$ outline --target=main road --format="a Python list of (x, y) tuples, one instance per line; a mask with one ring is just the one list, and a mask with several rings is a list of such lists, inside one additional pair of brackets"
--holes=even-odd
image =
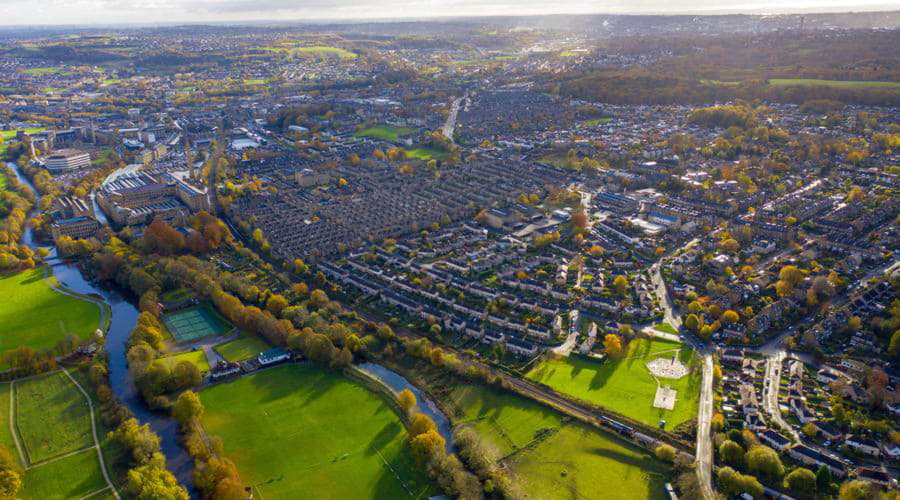
[(453, 140), (453, 135), (458, 113), (462, 102), (467, 97), (467, 93), (460, 97), (455, 99), (451, 106), (451, 109), (445, 124), (442, 128), (442, 134), (452, 142)]

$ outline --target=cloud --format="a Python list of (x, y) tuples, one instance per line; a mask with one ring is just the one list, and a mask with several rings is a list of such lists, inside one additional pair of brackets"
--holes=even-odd
[(561, 0), (554, 2), (541, 0), (242, 0), (0, 0), (0, 24), (8, 25), (27, 24), (95, 24), (196, 22), (269, 20), (298, 21), (313, 19), (416, 18), (448, 16), (528, 15), (574, 13), (648, 14), (653, 13), (758, 12), (867, 10), (888, 9), (890, 5), (878, 0), (796, 0), (788, 4), (775, 0)]

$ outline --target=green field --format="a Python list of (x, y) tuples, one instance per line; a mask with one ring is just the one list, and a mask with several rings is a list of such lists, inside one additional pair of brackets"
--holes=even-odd
[(60, 73), (63, 71), (63, 67), (56, 66), (54, 67), (45, 67), (31, 68), (23, 70), (21, 72), (29, 75), (36, 76), (42, 76)]
[(207, 359), (203, 350), (197, 350), (166, 356), (159, 359), (168, 365), (171, 370), (176, 364), (182, 361), (188, 361), (196, 365), (202, 374), (206, 374), (210, 369)]
[(439, 159), (443, 159), (447, 157), (447, 153), (446, 152), (426, 147), (419, 147), (406, 151), (406, 156), (410, 158), (414, 158), (427, 161), (433, 158)]
[(856, 89), (869, 88), (900, 88), (900, 82), (874, 81), (854, 81), (807, 79), (780, 79), (774, 78), (768, 80), (769, 84), (773, 86), (824, 86), (838, 88)]
[(338, 47), (316, 46), (304, 47), (263, 47), (260, 49), (268, 52), (287, 53), (302, 55), (325, 57), (334, 57), (346, 60), (356, 59), (359, 56), (355, 53)]
[[(60, 294), (52, 289), (44, 282), (42, 267), (16, 273), (0, 274), (0, 297), (5, 297), (0, 304), (0, 322), (3, 326), (3, 332), (0, 336), (0, 353), (23, 346), (28, 346), (39, 351), (52, 348), (70, 332), (82, 339), (88, 339), (100, 326), (101, 312), (96, 304)], [(0, 367), (5, 367), (6, 363), (0, 360)]]
[(409, 496), (401, 481), (391, 472), (392, 467), (416, 498), (424, 498), (437, 493), (425, 475), (412, 462), (406, 439), (407, 434), (400, 419), (382, 399), (360, 385), (338, 374), (310, 365), (289, 364), (267, 369), (231, 382), (215, 385), (199, 393), (206, 410), (201, 420), (208, 434), (222, 437), (226, 454), (237, 464), (243, 483), (254, 486), (259, 497), (268, 499), (297, 497), (331, 499), (364, 498), (404, 498)]
[[(8, 130), (6, 131), (0, 131), (0, 155), (5, 154), (6, 150), (6, 142), (11, 139), (15, 138), (19, 130)], [(27, 133), (32, 134), (41, 132), (45, 130), (45, 128), (39, 127), (34, 127), (32, 128), (28, 128), (24, 130)]]
[(101, 471), (97, 455), (95, 449), (89, 449), (56, 461), (26, 470), (23, 479), (23, 486), (19, 493), (22, 498), (38, 500), (63, 499), (79, 498), (107, 487)]
[(189, 299), (195, 296), (194, 292), (187, 288), (176, 288), (178, 289), (168, 290), (160, 295), (160, 299), (165, 302), (178, 302)]
[[(504, 457), (514, 477), (527, 498), (548, 499), (666, 498), (663, 487), (670, 473), (668, 467), (651, 456), (649, 452), (634, 446), (614, 435), (599, 431), (581, 423), (565, 422), (560, 414), (540, 404), (513, 394), (477, 385), (457, 387), (451, 394), (452, 404), (463, 414), (457, 422), (474, 427), (478, 433)], [(542, 429), (550, 432), (549, 437), (535, 442), (536, 433)]]
[(263, 85), (267, 83), (267, 79), (243, 79), (242, 82), (245, 85)]
[(603, 117), (599, 118), (582, 121), (580, 125), (587, 126), (596, 126), (609, 123), (612, 119), (609, 117)]
[(365, 137), (379, 139), (389, 141), (396, 141), (400, 137), (409, 135), (415, 132), (418, 129), (399, 127), (381, 124), (382, 125), (377, 125), (358, 131), (354, 135), (357, 137)]
[(9, 421), (10, 399), (11, 386), (7, 381), (0, 384), (0, 445), (8, 451), (12, 456), (16, 456), (17, 453), (14, 440), (10, 431)]
[(668, 323), (659, 323), (661, 324), (653, 325), (653, 329), (660, 332), (665, 333), (677, 335), (678, 331)]
[[(677, 380), (661, 379), (661, 383), (678, 391), (674, 408), (670, 411), (652, 407), (658, 384), (644, 364), (656, 358), (671, 358), (681, 344), (656, 338), (634, 340), (629, 345), (627, 354), (621, 359), (601, 362), (577, 357), (543, 360), (527, 373), (527, 378), (544, 384), (559, 392), (600, 406), (654, 427), (662, 419), (667, 421), (666, 429), (670, 430), (679, 424), (696, 417), (699, 401), (700, 374), (697, 366), (690, 375)], [(679, 351), (679, 360), (694, 369), (694, 352), (688, 348)]]
[(237, 339), (215, 346), (215, 350), (224, 358), (230, 362), (240, 362), (254, 357), (260, 353), (270, 349), (269, 345), (259, 338), (253, 335), (244, 335)]
[(0, 192), (5, 191), (8, 184), (8, 180), (5, 174), (1, 173), (0, 174)]
[(87, 400), (63, 372), (59, 371), (49, 375), (29, 379), (15, 383), (16, 417), (16, 425), (30, 462), (34, 464), (67, 453), (94, 445), (91, 430), (91, 418)]

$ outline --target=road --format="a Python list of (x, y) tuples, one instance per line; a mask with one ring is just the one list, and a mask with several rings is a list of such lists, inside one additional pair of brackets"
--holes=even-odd
[(702, 361), (703, 365), (703, 373), (698, 415), (696, 457), (696, 471), (704, 498), (708, 500), (712, 500), (716, 498), (711, 479), (712, 475), (713, 456), (710, 425), (713, 412), (713, 359), (711, 354), (704, 352)]
[(442, 134), (452, 142), (453, 140), (453, 135), (458, 114), (461, 104), (468, 94), (466, 94), (454, 100), (453, 104), (451, 105), (451, 109), (444, 126), (442, 128)]
[(792, 426), (783, 419), (779, 405), (778, 399), (780, 388), (781, 369), (786, 355), (785, 351), (780, 350), (774, 352), (766, 358), (766, 366), (765, 379), (763, 393), (763, 406), (771, 421), (779, 425), (783, 431), (792, 435), (796, 440), (801, 439)]

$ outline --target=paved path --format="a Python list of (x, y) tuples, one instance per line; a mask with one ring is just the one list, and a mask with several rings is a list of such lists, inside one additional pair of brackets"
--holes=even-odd
[(783, 419), (779, 405), (778, 398), (780, 389), (781, 371), (786, 354), (784, 351), (778, 351), (766, 357), (766, 363), (765, 380), (763, 392), (763, 403), (764, 409), (769, 415), (772, 421), (779, 425), (782, 429), (782, 431), (791, 435), (799, 442), (800, 437), (791, 425)]
[(119, 494), (109, 477), (107, 472), (107, 468), (105, 462), (99, 443), (96, 427), (96, 419), (92, 401), (90, 397), (87, 393), (64, 367), (62, 370), (88, 401), (91, 418), (92, 433), (94, 441), (94, 448), (96, 449), (104, 478), (116, 499), (120, 498)]
[(711, 483), (713, 459), (712, 444), (710, 433), (710, 427), (713, 410), (713, 360), (711, 354), (703, 354), (701, 394), (698, 415), (696, 456), (696, 469), (702, 492), (705, 499), (710, 500), (717, 498)]
[(457, 118), (461, 103), (467, 97), (465, 95), (454, 100), (449, 114), (444, 126), (442, 128), (442, 134), (453, 143), (453, 135)]
[(575, 347), (579, 333), (577, 330), (569, 333), (564, 343), (558, 346), (551, 349), (553, 353), (561, 356), (568, 357), (574, 347)]

